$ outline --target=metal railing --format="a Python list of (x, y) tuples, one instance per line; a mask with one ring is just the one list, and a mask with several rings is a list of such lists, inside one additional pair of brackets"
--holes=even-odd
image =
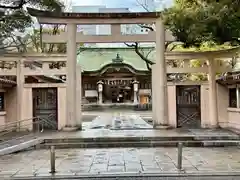
[(49, 126), (53, 128), (51, 129), (56, 129), (58, 124), (49, 120), (54, 115), (50, 114), (49, 116), (45, 117), (40, 117), (40, 116), (16, 121), (13, 121), (0, 126), (0, 137), (2, 137), (8, 134), (15, 132), (39, 132), (37, 133), (45, 131), (44, 130), (44, 125), (48, 125)]
[[(50, 172), (51, 174), (55, 174), (56, 172), (56, 160), (55, 147), (53, 144), (50, 148)], [(177, 150), (178, 148), (177, 163), (177, 167), (178, 171), (183, 171), (182, 163), (183, 149), (183, 142), (179, 142), (178, 145)]]
[[(177, 160), (176, 167), (179, 172), (184, 171), (183, 162), (183, 153), (184, 143), (188, 142), (187, 141), (183, 142), (178, 142), (177, 147)], [(56, 149), (55, 145), (52, 145), (50, 148), (50, 173), (52, 174), (56, 173), (56, 165), (55, 167), (56, 158), (55, 149)], [(232, 142), (231, 140), (229, 141), (225, 141), (228, 142)], [(205, 142), (207, 142), (206, 140)]]

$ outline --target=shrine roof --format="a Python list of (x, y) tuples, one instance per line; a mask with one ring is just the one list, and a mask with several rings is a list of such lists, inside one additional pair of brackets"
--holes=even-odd
[(73, 19), (82, 19), (80, 18), (89, 19), (101, 18), (106, 19), (114, 19), (123, 18), (127, 19), (140, 18), (157, 18), (161, 16), (161, 13), (159, 12), (126, 12), (118, 13), (120, 12), (114, 13), (81, 13), (63, 12), (59, 12), (45, 11), (31, 8), (27, 8), (28, 11), (31, 16), (40, 17), (54, 18)]
[[(127, 64), (131, 66), (135, 69), (139, 71), (148, 71), (145, 61), (142, 60), (137, 54), (133, 48), (126, 47), (110, 48), (87, 47), (83, 47), (81, 53), (77, 56), (77, 60), (78, 62), (81, 66), (84, 71), (97, 71), (109, 64), (113, 63), (112, 60), (119, 54), (120, 58), (122, 58), (123, 62), (121, 63)], [(217, 57), (222, 54), (231, 54), (228, 56), (224, 57), (224, 59), (230, 58), (235, 51), (238, 51), (239, 47), (234, 47), (236, 48), (214, 51), (206, 51), (200, 52), (184, 51), (186, 52), (181, 51), (177, 51), (167, 52), (165, 53), (167, 57), (175, 59), (177, 57), (180, 59), (185, 59), (187, 57), (193, 57), (189, 59), (200, 59), (205, 56), (205, 60), (208, 55), (218, 56)], [(153, 47), (143, 47), (142, 46), (141, 51), (146, 57), (153, 62), (155, 62), (156, 57), (155, 48)], [(239, 63), (235, 66), (240, 67), (240, 63)]]
[[(105, 66), (110, 64), (114, 64), (113, 60), (117, 58), (117, 53), (122, 60), (123, 61), (117, 64), (119, 64), (123, 63), (131, 66), (135, 69), (139, 71), (148, 71), (146, 64), (136, 53), (133, 48), (84, 48), (81, 53), (77, 56), (77, 60), (78, 62), (81, 66), (83, 71), (97, 71), (104, 67)], [(150, 50), (154, 50), (154, 48), (153, 47), (149, 47), (147, 48), (143, 48), (142, 50), (145, 54), (150, 53), (148, 54), (148, 58), (154, 62), (155, 56), (155, 52), (149, 53), (149, 51)]]

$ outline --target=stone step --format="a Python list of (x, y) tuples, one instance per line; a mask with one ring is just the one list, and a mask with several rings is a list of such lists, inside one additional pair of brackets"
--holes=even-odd
[[(123, 172), (125, 173), (81, 173), (81, 175), (69, 175), (69, 173), (68, 173), (61, 175), (54, 175), (54, 177), (50, 177), (50, 175), (40, 176), (21, 175), (19, 178), (16, 174), (10, 179), (20, 180), (24, 179), (25, 180), (34, 180), (38, 179), (45, 180), (55, 179), (62, 180), (77, 180), (75, 179), (82, 180), (239, 180), (240, 178), (240, 173), (238, 172), (231, 172), (227, 171), (219, 172), (211, 172), (211, 173), (207, 171), (206, 172), (190, 173), (183, 172), (167, 173), (153, 171), (153, 172), (149, 173), (141, 172), (134, 173), (134, 172), (129, 173)], [(4, 177), (6, 176), (1, 176)]]
[[(69, 143), (65, 142), (59, 143), (43, 143), (38, 146), (38, 148), (49, 148), (52, 146), (56, 146), (54, 147), (58, 149), (77, 148), (112, 148), (125, 147), (123, 148), (130, 147), (177, 147), (178, 143), (181, 142), (181, 141), (147, 141), (133, 142), (129, 141), (121, 142), (116, 141), (114, 142), (81, 142)], [(184, 147), (219, 147), (234, 146), (238, 146), (240, 145), (240, 141), (239, 141), (238, 141), (216, 140), (218, 141), (182, 141), (184, 143)]]
[(57, 138), (51, 139), (53, 138), (48, 138), (44, 139), (44, 143), (95, 143), (99, 142), (104, 143), (117, 142), (121, 143), (122, 142), (133, 142), (131, 143), (139, 142), (162, 141), (205, 141), (212, 140), (210, 141), (225, 140), (240, 140), (239, 136), (225, 136), (221, 135), (223, 136), (170, 136), (150, 137), (123, 137), (125, 136), (119, 137), (99, 137), (79, 138)]
[(188, 135), (190, 136), (171, 136), (149, 137), (106, 137), (84, 138), (67, 138), (49, 139), (45, 139), (44, 142), (40, 146), (43, 148), (48, 148), (52, 145), (56, 145), (57, 148), (97, 148), (118, 147), (154, 147), (173, 146), (177, 146), (178, 142), (184, 142), (184, 146), (194, 147), (211, 146), (215, 147), (230, 146), (238, 146), (240, 141), (239, 136), (227, 136), (222, 135), (214, 136), (194, 136)]

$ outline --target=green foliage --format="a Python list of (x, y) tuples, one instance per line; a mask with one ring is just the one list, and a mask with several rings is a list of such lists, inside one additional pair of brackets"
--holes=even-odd
[(175, 0), (174, 7), (164, 10), (163, 17), (166, 25), (173, 33), (177, 38), (177, 40), (183, 42), (185, 47), (194, 46), (198, 47), (204, 42), (208, 41), (212, 41), (218, 44), (224, 44), (225, 42), (229, 42), (233, 45), (238, 45), (240, 42), (238, 39), (240, 36), (240, 19), (239, 21), (240, 13), (240, 0), (223, 0), (219, 1), (213, 0)]
[[(20, 46), (18, 46), (18, 51), (21, 52), (35, 52), (42, 53), (40, 52), (49, 53), (66, 53), (66, 43), (59, 43), (55, 44), (51, 43), (42, 43), (41, 38), (44, 33), (55, 35), (65, 31), (65, 26), (53, 25), (55, 26), (45, 26), (44, 28), (36, 29), (32, 29), (34, 30), (21, 38), (21, 42), (22, 42)], [(78, 54), (82, 52), (83, 50), (80, 48), (84, 46), (84, 44), (80, 43), (79, 43), (77, 52)]]
[[(66, 44), (52, 44), (42, 43), (41, 40), (41, 34), (40, 29), (32, 29), (34, 30), (30, 33), (29, 33), (23, 37), (21, 39), (22, 42), (20, 46), (18, 46), (18, 51), (23, 52), (37, 52), (42, 53), (40, 52), (55, 53), (66, 53)], [(43, 28), (42, 31), (42, 33), (55, 34), (57, 34), (65, 30), (57, 25), (52, 26), (54, 27)]]
[(29, 6), (40, 9), (52, 11), (61, 11), (63, 6), (60, 2), (59, 0), (31, 0), (27, 1), (21, 0), (2, 0), (0, 3), (0, 9), (2, 9), (0, 15), (0, 40), (2, 40), (2, 42), (0, 45), (0, 49), (3, 49), (9, 47), (15, 47), (19, 45), (20, 44), (16, 44), (17, 38), (18, 40), (18, 36), (17, 34), (25, 32), (26, 28), (30, 27), (32, 24), (32, 19), (30, 15), (26, 12), (25, 7)]

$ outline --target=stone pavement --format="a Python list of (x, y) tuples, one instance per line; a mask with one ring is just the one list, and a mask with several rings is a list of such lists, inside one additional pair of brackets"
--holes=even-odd
[[(176, 167), (177, 161), (177, 148), (119, 148), (117, 149), (66, 149), (56, 150), (56, 168), (57, 172), (56, 175), (75, 176), (86, 174), (90, 175), (99, 174), (105, 174), (140, 173), (144, 174), (149, 173), (171, 173), (169, 174), (179, 173)], [(183, 153), (183, 169), (182, 174), (199, 173), (240, 173), (240, 149), (235, 147), (229, 148), (184, 148)], [(9, 177), (30, 176), (50, 176), (49, 150), (36, 150), (32, 151), (27, 151), (0, 157), (0, 179)]]
[(117, 113), (113, 113), (113, 114), (100, 115), (96, 117), (90, 122), (85, 122), (84, 126), (82, 127), (85, 129), (119, 129), (117, 130), (124, 129), (152, 129), (153, 127), (153, 126), (149, 124), (138, 115), (136, 114)]
[(112, 115), (118, 113), (124, 114), (127, 115), (136, 115), (136, 114), (140, 116), (141, 118), (150, 120), (151, 118), (152, 120), (152, 111), (136, 111), (124, 109), (122, 110), (115, 110), (99, 111), (84, 111), (82, 112), (83, 120), (83, 121), (87, 122), (85, 121), (90, 121), (94, 118), (98, 116), (105, 116)]

